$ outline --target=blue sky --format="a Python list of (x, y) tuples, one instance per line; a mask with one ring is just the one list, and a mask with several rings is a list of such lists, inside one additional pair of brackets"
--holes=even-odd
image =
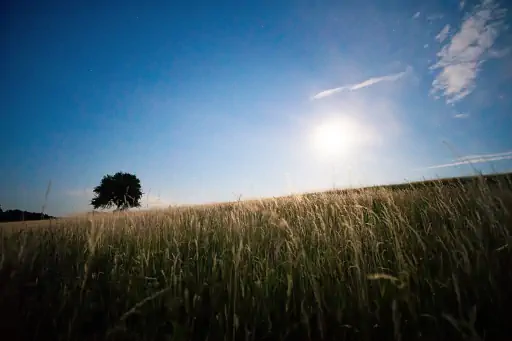
[(470, 174), (473, 169), (458, 158), (467, 157), (479, 171), (512, 171), (512, 50), (511, 15), (505, 0), (463, 1), (284, 1), (183, 1), (139, 2), (129, 1), (6, 1), (1, 6), (1, 64), (0, 203), (4, 207), (40, 211), (46, 189), (51, 179), (47, 211), (56, 215), (87, 211), (92, 189), (104, 175), (120, 171), (135, 172), (143, 184), (145, 207), (165, 207), (170, 204), (200, 203), (279, 195), (296, 192)]

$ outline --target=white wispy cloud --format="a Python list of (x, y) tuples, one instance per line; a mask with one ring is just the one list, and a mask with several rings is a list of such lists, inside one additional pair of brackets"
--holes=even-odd
[(470, 115), (466, 113), (460, 113), (456, 114), (452, 117), (460, 119), (468, 118)]
[(442, 43), (448, 36), (451, 28), (449, 24), (446, 24), (443, 29), (436, 35), (435, 39), (440, 42)]
[(465, 0), (461, 0), (459, 4), (459, 7), (461, 10), (464, 9), (466, 2)]
[(390, 82), (395, 81), (400, 79), (406, 75), (411, 72), (412, 68), (409, 66), (405, 71), (394, 74), (387, 75), (379, 77), (374, 77), (358, 83), (325, 90), (318, 93), (311, 98), (315, 100), (330, 96), (336, 93), (344, 91), (353, 91), (357, 90), (374, 85), (381, 82)]
[(432, 83), (431, 94), (437, 97), (438, 93), (445, 98), (448, 104), (454, 103), (464, 98), (474, 90), (478, 74), (482, 65), (489, 57), (488, 52), (493, 47), (496, 40), (504, 27), (504, 18), (506, 10), (501, 8), (492, 0), (483, 0), (481, 4), (477, 5), (471, 14), (466, 17), (462, 24), (460, 29), (442, 48), (437, 54), (438, 59), (436, 63), (429, 68), (433, 70), (441, 70)]
[(471, 160), (475, 159), (488, 158), (500, 157), (507, 156), (511, 156), (512, 154), (512, 150), (510, 151), (496, 153), (478, 154), (469, 155), (462, 157), (457, 158), (456, 161)]
[(421, 13), (419, 11), (415, 13), (412, 17), (414, 19), (420, 18), (419, 17)]
[(496, 161), (507, 160), (512, 160), (512, 151), (507, 151), (507, 152), (488, 154), (475, 155), (471, 155), (455, 159), (454, 161), (450, 163), (431, 166), (426, 168), (431, 169), (451, 167), (463, 165), (492, 162)]

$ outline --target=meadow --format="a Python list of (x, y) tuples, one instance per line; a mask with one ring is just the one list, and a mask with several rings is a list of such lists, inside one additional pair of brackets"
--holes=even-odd
[(157, 211), (69, 218), (27, 224), (21, 223), (0, 225), (1, 242), (0, 279), (0, 334), (9, 340), (360, 340), (511, 340), (512, 274), (512, 175), (500, 175), (395, 186), (302, 195), (256, 201), (171, 209)]

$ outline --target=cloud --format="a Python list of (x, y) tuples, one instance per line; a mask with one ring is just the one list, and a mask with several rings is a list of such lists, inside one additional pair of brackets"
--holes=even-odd
[(501, 157), (506, 156), (510, 156), (512, 155), (512, 151), (507, 151), (505, 152), (496, 153), (484, 154), (479, 154), (469, 155), (455, 159), (457, 160), (455, 161), (471, 160), (485, 158), (485, 157), (490, 158)]
[(466, 113), (457, 113), (459, 114), (455, 114), (454, 117), (455, 118), (461, 119), (468, 118), (470, 115)]
[(461, 0), (459, 4), (459, 9), (462, 10), (464, 9), (466, 2), (465, 0)]
[(488, 57), (488, 52), (493, 46), (500, 33), (504, 28), (504, 18), (506, 10), (502, 9), (492, 0), (483, 0), (481, 4), (476, 6), (472, 13), (466, 17), (462, 24), (460, 29), (442, 48), (437, 54), (438, 61), (430, 67), (430, 70), (441, 70), (432, 83), (431, 95), (439, 94), (445, 97), (447, 103), (452, 104), (463, 99), (473, 91), (476, 85), (476, 79), (482, 65)]
[(408, 66), (405, 71), (394, 74), (386, 75), (384, 76), (371, 78), (359, 83), (355, 84), (347, 85), (343, 86), (322, 91), (318, 93), (311, 98), (315, 100), (330, 96), (336, 93), (344, 91), (353, 91), (357, 90), (374, 85), (381, 82), (390, 82), (395, 81), (400, 79), (412, 71), (412, 67)]
[(419, 11), (415, 13), (412, 17), (414, 19), (420, 18), (419, 17), (421, 13)]
[(450, 30), (450, 25), (448, 24), (444, 26), (444, 27), (438, 34), (435, 38), (435, 39), (441, 43), (448, 37)]
[(490, 154), (471, 155), (455, 159), (454, 162), (445, 164), (438, 165), (427, 167), (427, 169), (431, 169), (451, 167), (455, 166), (471, 164), (482, 163), (505, 160), (512, 160), (512, 151), (508, 151), (506, 152)]

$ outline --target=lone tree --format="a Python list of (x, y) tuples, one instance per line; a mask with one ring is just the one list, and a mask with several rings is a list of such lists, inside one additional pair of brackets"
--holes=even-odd
[(90, 201), (94, 209), (101, 208), (110, 208), (116, 205), (116, 210), (125, 210), (131, 207), (137, 207), (141, 206), (140, 200), (143, 194), (141, 188), (140, 180), (133, 174), (118, 172), (113, 175), (105, 175), (102, 179), (100, 185), (94, 188), (95, 197)]

